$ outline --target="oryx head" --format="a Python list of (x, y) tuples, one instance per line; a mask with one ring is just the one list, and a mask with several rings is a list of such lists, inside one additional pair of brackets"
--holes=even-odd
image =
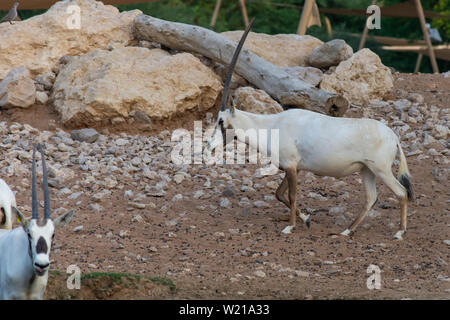
[[(44, 154), (41, 145), (38, 144), (34, 146), (32, 164), (32, 216), (31, 220), (25, 218), (21, 212), (16, 208), (14, 208), (16, 212), (18, 222), (19, 222), (27, 235), (29, 244), (29, 254), (31, 258), (34, 271), (37, 276), (42, 276), (47, 272), (50, 264), (50, 260), (49, 256), (51, 247), (51, 243), (54, 237), (55, 228), (62, 223), (68, 222), (73, 215), (73, 211), (70, 211), (60, 216), (53, 221), (50, 219), (50, 203), (48, 185), (47, 173)], [(36, 182), (36, 162), (35, 157), (36, 149), (40, 150), (42, 163), (43, 177), (44, 209), (44, 217), (39, 220), (38, 213), (38, 204)]]
[(215, 126), (215, 129), (212, 135), (209, 139), (207, 143), (207, 148), (212, 151), (220, 144), (229, 141), (226, 137), (227, 129), (233, 129), (232, 122), (233, 116), (234, 118), (235, 105), (232, 98), (229, 95), (229, 88), (233, 72), (235, 66), (241, 50), (248, 34), (255, 19), (252, 19), (242, 36), (236, 48), (229, 66), (226, 77), (224, 85), (223, 90), (220, 109)]

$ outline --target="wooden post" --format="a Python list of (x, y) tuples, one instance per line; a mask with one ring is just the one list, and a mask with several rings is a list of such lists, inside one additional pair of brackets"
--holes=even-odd
[[(364, 48), (368, 33), (368, 28), (367, 23), (369, 18), (367, 18), (365, 23), (364, 28), (360, 42), (358, 51), (359, 49), (360, 51), (363, 47)], [(372, 5), (374, 5), (376, 4), (376, 0), (372, 0)]]
[[(211, 20), (210, 27), (213, 28), (216, 22), (221, 4), (222, 1), (220, 0), (216, 0), (216, 3), (212, 18)], [(245, 0), (239, 0), (239, 2), (241, 9), (245, 26), (246, 27), (248, 26), (249, 22), (246, 8), (245, 4)]]
[(211, 21), (210, 26), (211, 28), (214, 27), (215, 24), (217, 19), (218, 14), (221, 4), (221, 0), (216, 0), (216, 4), (215, 7)]
[(332, 30), (331, 23), (328, 17), (325, 17), (325, 22), (327, 30), (328, 35), (331, 40), (333, 33), (332, 35)]
[(438, 73), (439, 72), (434, 52), (426, 25), (423, 9), (420, 0), (415, 0), (416, 7), (422, 29), (426, 43), (427, 43), (429, 55), (434, 73)]
[(239, 0), (239, 1), (241, 8), (242, 13), (245, 25), (245, 27), (247, 27), (249, 23), (247, 12), (245, 4), (245, 0)]
[(423, 55), (422, 53), (419, 53), (417, 59), (415, 68), (414, 73), (418, 73), (418, 72), (420, 68), (421, 63)]
[(315, 0), (305, 0), (305, 2), (300, 20), (298, 27), (297, 34), (300, 35), (304, 35), (306, 31), (309, 21), (311, 13)]

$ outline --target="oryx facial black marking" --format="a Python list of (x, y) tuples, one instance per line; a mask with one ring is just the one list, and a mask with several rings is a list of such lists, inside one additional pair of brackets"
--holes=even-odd
[(38, 240), (36, 247), (36, 254), (44, 253), (45, 255), (48, 251), (48, 248), (46, 240), (41, 236)]
[(0, 209), (1, 217), (0, 225), (1, 224), (5, 224), (6, 222), (6, 213), (4, 208), (2, 206)]

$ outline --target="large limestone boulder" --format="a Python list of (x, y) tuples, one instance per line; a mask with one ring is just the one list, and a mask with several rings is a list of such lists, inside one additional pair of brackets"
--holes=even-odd
[(29, 71), (23, 66), (11, 70), (6, 76), (4, 80), (0, 82), (0, 107), (9, 108), (13, 107), (17, 107), (26, 108), (34, 104), (36, 96), (36, 91), (34, 82), (31, 78)]
[(118, 117), (128, 117), (130, 112), (140, 110), (144, 112), (152, 119), (160, 119), (167, 118), (191, 109), (206, 110), (214, 105), (222, 89), (222, 84), (218, 76), (192, 55), (187, 53), (172, 55), (160, 49), (151, 49), (136, 47), (123, 47), (111, 51), (101, 50), (95, 50), (81, 56), (71, 57), (66, 64), (62, 66), (53, 86), (50, 100), (56, 108), (65, 124), (77, 126), (82, 125), (87, 125)]
[(393, 86), (393, 77), (389, 68), (383, 65), (379, 57), (369, 49), (365, 48), (355, 53), (350, 59), (341, 62), (331, 74), (324, 74), (323, 80), (320, 84), (320, 88), (324, 90), (341, 94), (350, 101), (356, 104), (366, 104), (372, 99), (380, 99), (392, 90)]
[[(244, 47), (268, 61), (280, 67), (297, 66), (308, 66), (307, 58), (317, 46), (320, 46), (323, 42), (320, 40), (311, 36), (307, 35), (302, 36), (293, 34), (286, 34), (270, 35), (250, 32), (245, 42)], [(222, 35), (238, 43), (242, 35), (243, 31), (231, 31), (222, 33)]]
[(338, 65), (342, 61), (349, 59), (353, 54), (353, 50), (344, 40), (338, 39), (334, 39), (319, 46), (314, 49), (311, 54), (308, 58), (309, 65), (316, 68), (328, 69), (329, 67)]
[(258, 114), (272, 114), (282, 112), (283, 108), (275, 101), (263, 90), (255, 89), (251, 87), (240, 87), (234, 91), (233, 96), (234, 102), (240, 110)]
[[(52, 66), (57, 63), (60, 57), (64, 55), (77, 55), (85, 53), (95, 48), (105, 49), (109, 46), (125, 46), (133, 39), (132, 30), (132, 25), (134, 17), (142, 12), (137, 10), (120, 13), (118, 9), (114, 7), (95, 0), (69, 0), (56, 2), (46, 13), (21, 21), (16, 22), (12, 25), (8, 23), (0, 24), (0, 79), (4, 78), (11, 68), (23, 65), (29, 69), (34, 77), (52, 70)], [(69, 18), (75, 14), (69, 12), (69, 6), (78, 6), (80, 10), (80, 29), (71, 29), (73, 25), (69, 21), (77, 21)]]

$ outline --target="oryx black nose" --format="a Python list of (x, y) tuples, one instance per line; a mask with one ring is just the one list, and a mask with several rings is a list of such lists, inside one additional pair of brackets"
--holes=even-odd
[(49, 265), (49, 263), (44, 264), (34, 263), (35, 266), (41, 269), (44, 269), (48, 267)]

